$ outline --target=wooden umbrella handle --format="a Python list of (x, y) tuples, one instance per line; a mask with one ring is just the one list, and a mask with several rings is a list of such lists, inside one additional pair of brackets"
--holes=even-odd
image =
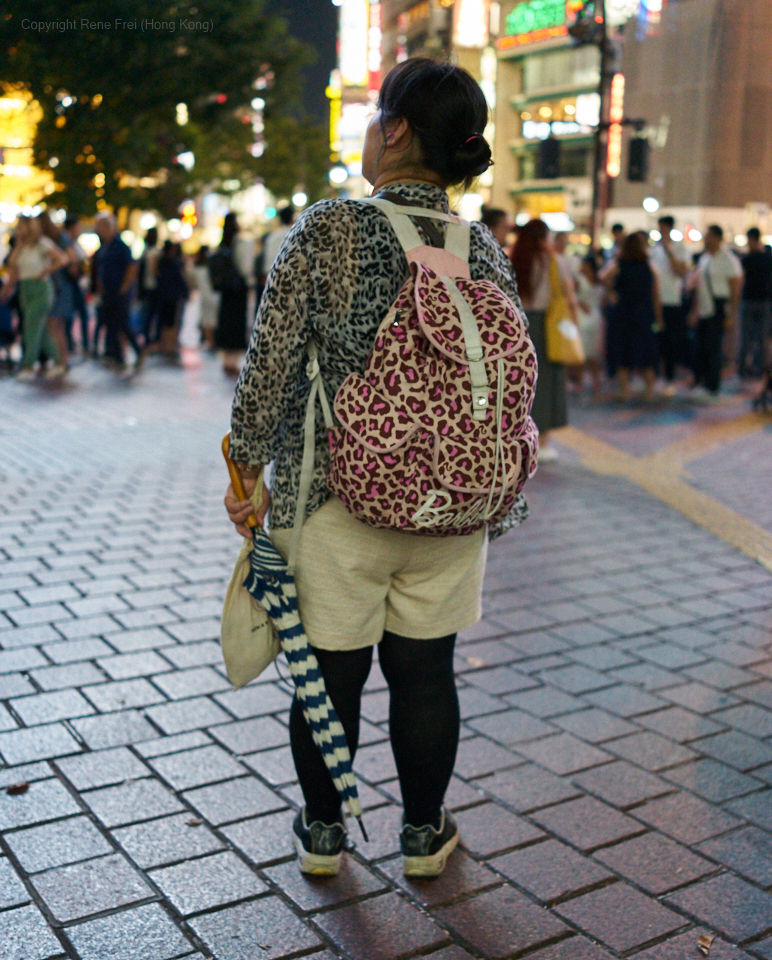
[[(230, 432), (227, 432), (223, 439), (221, 447), (227, 466), (232, 485), (238, 499), (242, 501), (249, 500), (244, 486), (243, 479), (237, 465), (230, 457)], [(247, 527), (251, 529), (256, 528), (259, 524), (257, 517), (252, 512), (245, 522)]]

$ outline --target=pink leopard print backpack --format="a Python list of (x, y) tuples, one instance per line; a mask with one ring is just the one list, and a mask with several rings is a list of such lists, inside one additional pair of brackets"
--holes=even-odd
[[(537, 359), (524, 322), (513, 302), (490, 281), (469, 279), (470, 224), (426, 208), (401, 207), (382, 199), (368, 200), (387, 214), (410, 263), (411, 274), (381, 325), (364, 374), (348, 375), (335, 397), (334, 412), (340, 425), (330, 431), (331, 461), (327, 476), (328, 485), (353, 515), (372, 526), (437, 536), (468, 534), (506, 516), (527, 479), (536, 471), (538, 433), (530, 414), (537, 378)], [(424, 245), (408, 214), (448, 220), (445, 249)]]
[[(318, 395), (328, 430), (331, 454), (326, 483), (354, 516), (372, 526), (434, 536), (465, 535), (505, 518), (537, 464), (538, 432), (530, 415), (537, 379), (537, 355), (515, 304), (491, 281), (469, 278), (470, 224), (459, 218), (421, 207), (398, 206), (382, 198), (365, 200), (386, 213), (410, 264), (410, 275), (381, 325), (364, 374), (349, 374), (335, 396), (334, 411), (340, 426), (335, 426), (322, 382), (315, 344), (309, 343), (307, 375), (312, 385), (307, 407), (304, 452), (289, 567), (293, 572), (313, 473), (315, 404)], [(448, 224), (444, 249), (425, 245), (409, 216), (443, 219)]]

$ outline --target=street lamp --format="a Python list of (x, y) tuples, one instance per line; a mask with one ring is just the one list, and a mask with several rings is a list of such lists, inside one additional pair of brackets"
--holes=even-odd
[(642, 205), (645, 211), (652, 214), (657, 212), (660, 208), (660, 205), (657, 199), (653, 197), (646, 197), (643, 201)]

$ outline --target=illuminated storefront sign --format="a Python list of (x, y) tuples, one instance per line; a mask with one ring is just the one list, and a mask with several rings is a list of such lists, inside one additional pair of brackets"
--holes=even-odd
[(566, 136), (586, 132), (586, 128), (583, 128), (579, 123), (572, 121), (551, 121), (553, 122), (527, 120), (522, 123), (522, 137), (525, 139), (537, 139), (544, 140), (548, 139), (550, 135), (559, 136)]
[(583, 6), (582, 0), (528, 0), (517, 5), (506, 18), (504, 31), (505, 35), (498, 40), (498, 49), (506, 49), (568, 35), (567, 20), (570, 14)]
[(611, 87), (609, 118), (610, 122), (608, 144), (607, 171), (608, 176), (612, 178), (618, 177), (621, 171), (622, 141), (622, 122), (624, 115), (624, 99), (625, 79), (623, 74), (618, 73), (613, 76)]
[(343, 86), (364, 87), (368, 84), (368, 0), (341, 0), (340, 11), (339, 44), (339, 67)]
[(382, 40), (382, 26), (381, 22), (382, 12), (382, 4), (376, 0), (371, 0), (369, 10), (368, 47), (368, 92), (375, 93), (380, 89), (382, 56), (381, 52)]
[(486, 47), (488, 40), (489, 0), (456, 0), (454, 11), (453, 42), (457, 47), (476, 48)]

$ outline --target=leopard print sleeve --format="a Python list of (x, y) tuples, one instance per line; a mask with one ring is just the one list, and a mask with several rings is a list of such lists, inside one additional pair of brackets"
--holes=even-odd
[[(308, 209), (297, 221), (283, 243), (269, 274), (256, 319), (244, 366), (236, 387), (231, 416), (231, 455), (237, 462), (254, 466), (267, 464), (278, 456), (285, 442), (281, 428), (296, 403), (297, 394), (307, 383), (305, 377), (306, 345), (314, 334), (313, 319), (318, 313), (317, 301), (320, 295), (328, 301), (327, 308), (335, 312), (334, 291), (340, 287), (335, 281), (335, 265), (352, 261), (346, 246), (351, 234), (344, 229), (336, 229), (339, 216), (334, 202), (321, 202)], [(335, 237), (335, 257), (319, 255), (319, 249), (326, 250), (333, 245), (323, 240), (331, 234)]]

